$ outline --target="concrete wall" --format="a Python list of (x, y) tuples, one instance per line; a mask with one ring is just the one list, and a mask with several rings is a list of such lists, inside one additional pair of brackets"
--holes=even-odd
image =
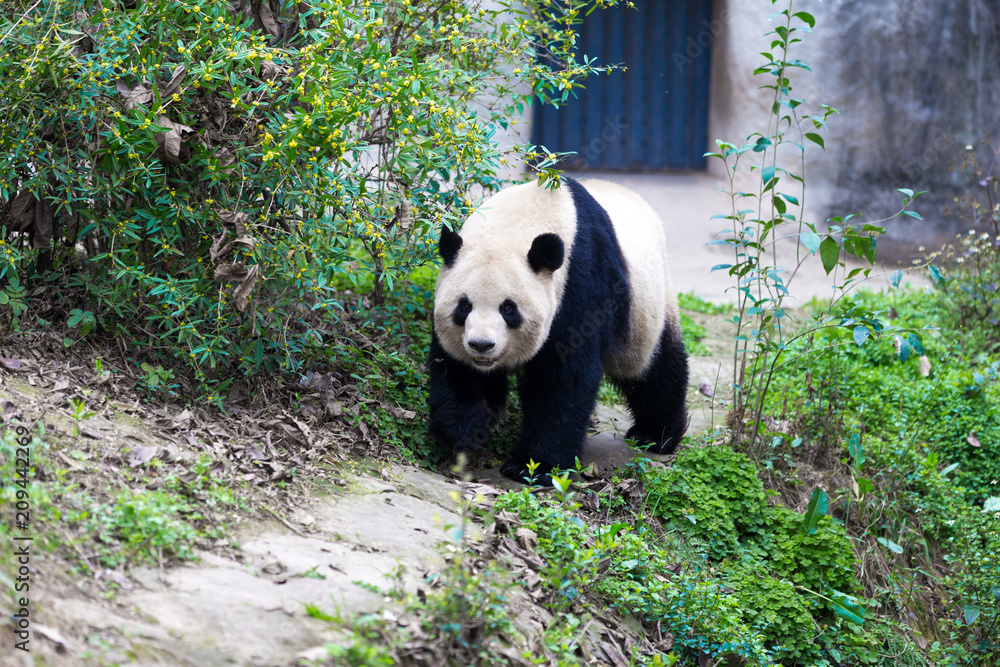
[[(916, 245), (938, 246), (968, 226), (968, 222), (947, 213), (955, 198), (978, 188), (970, 175), (960, 170), (967, 144), (973, 144), (988, 165), (994, 154), (982, 141), (1000, 142), (1000, 4), (995, 0), (830, 0), (822, 3), (813, 0), (796, 2), (794, 8), (814, 14), (817, 26), (791, 54), (810, 65), (814, 72), (796, 72), (792, 95), (807, 99), (812, 110), (823, 102), (842, 110), (840, 115), (831, 119), (826, 152), (808, 144), (806, 171), (812, 204), (806, 214), (814, 221), (855, 212), (865, 221), (875, 221), (894, 214), (901, 200), (896, 187), (930, 191), (914, 205), (926, 220), (906, 218), (889, 223), (889, 237), (880, 247), (880, 254), (898, 259), (914, 255)], [(742, 142), (750, 132), (766, 126), (772, 92), (757, 89), (768, 77), (750, 75), (769, 43), (762, 35), (775, 25), (766, 21), (769, 3), (758, 0), (716, 0), (716, 16), (727, 28), (712, 42), (713, 69), (710, 136)]]

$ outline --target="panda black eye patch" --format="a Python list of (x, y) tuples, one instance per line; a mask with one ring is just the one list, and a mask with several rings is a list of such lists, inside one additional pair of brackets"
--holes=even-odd
[(458, 302), (452, 315), (452, 319), (456, 326), (464, 326), (466, 320), (472, 309), (472, 305), (467, 297), (463, 296)]
[(510, 299), (506, 299), (500, 306), (500, 312), (505, 322), (510, 329), (518, 329), (524, 320), (517, 306), (516, 302)]

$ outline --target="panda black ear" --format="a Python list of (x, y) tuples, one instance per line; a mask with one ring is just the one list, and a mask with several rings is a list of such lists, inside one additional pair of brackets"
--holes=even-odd
[(446, 225), (442, 225), (438, 250), (446, 267), (451, 267), (456, 259), (463, 242), (461, 236), (456, 232), (449, 229)]
[(546, 233), (538, 236), (533, 241), (527, 257), (530, 268), (536, 273), (546, 270), (552, 272), (558, 269), (563, 263), (565, 250), (563, 242), (559, 236), (553, 233)]

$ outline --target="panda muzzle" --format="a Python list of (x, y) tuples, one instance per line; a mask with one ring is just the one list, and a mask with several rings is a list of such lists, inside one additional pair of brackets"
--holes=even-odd
[(473, 362), (478, 366), (485, 367), (490, 367), (497, 361), (498, 356), (490, 353), (496, 348), (496, 343), (490, 340), (481, 339), (477, 340), (470, 340), (466, 343), (470, 349)]

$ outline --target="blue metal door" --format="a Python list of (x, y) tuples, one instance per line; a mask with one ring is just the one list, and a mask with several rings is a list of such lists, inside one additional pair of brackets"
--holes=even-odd
[(583, 21), (577, 41), (581, 52), (597, 59), (599, 65), (624, 64), (627, 70), (587, 78), (585, 87), (560, 108), (536, 104), (532, 141), (554, 152), (574, 151), (578, 154), (562, 165), (569, 170), (591, 169), (633, 171), (705, 168), (704, 152), (708, 149), (707, 126), (711, 43), (722, 27), (720, 22), (713, 23), (711, 0), (634, 0), (635, 10), (623, 6), (595, 11)]

